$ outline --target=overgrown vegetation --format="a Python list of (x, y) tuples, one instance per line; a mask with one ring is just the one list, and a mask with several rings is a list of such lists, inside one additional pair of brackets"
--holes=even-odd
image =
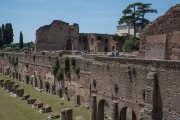
[(25, 76), (25, 77), (28, 82), (30, 78), (30, 77), (27, 73)]
[[(65, 57), (65, 64), (64, 71), (67, 77), (67, 74), (70, 70), (70, 66), (69, 61), (70, 63), (69, 57)], [(69, 74), (70, 74), (70, 73), (69, 72)]]
[(140, 39), (138, 38), (131, 37), (127, 40), (125, 40), (125, 42), (123, 46), (123, 50), (126, 52), (129, 52), (133, 50), (138, 50), (139, 48), (139, 43)]
[(75, 69), (75, 73), (78, 74), (80, 73), (80, 67), (76, 67)]
[(12, 51), (14, 49), (11, 47), (7, 47), (2, 50), (6, 51)]
[(15, 60), (14, 57), (10, 60), (10, 63), (14, 65), (14, 66), (18, 64), (18, 60), (17, 56)]

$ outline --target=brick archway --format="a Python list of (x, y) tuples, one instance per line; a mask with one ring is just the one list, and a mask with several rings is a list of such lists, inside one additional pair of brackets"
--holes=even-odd
[(110, 107), (108, 102), (105, 100), (103, 99), (99, 101), (98, 106), (98, 112), (97, 110), (98, 114), (98, 118), (97, 116), (98, 120), (104, 120), (104, 115), (105, 117), (108, 113), (109, 115), (109, 110), (108, 112), (106, 108), (109, 108)]
[(120, 117), (119, 115), (120, 120), (137, 120), (136, 114), (135, 113), (131, 108), (127, 107), (123, 107), (120, 111), (120, 115), (119, 113)]

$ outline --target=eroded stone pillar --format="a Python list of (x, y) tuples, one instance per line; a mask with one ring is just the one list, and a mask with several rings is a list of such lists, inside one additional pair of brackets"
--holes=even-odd
[(96, 96), (94, 95), (91, 96), (91, 99), (90, 103), (91, 101), (90, 106), (90, 120), (96, 120), (97, 112), (97, 103)]
[(112, 105), (111, 116), (111, 120), (118, 120), (118, 115), (119, 117), (118, 112), (118, 105), (117, 101), (113, 101)]

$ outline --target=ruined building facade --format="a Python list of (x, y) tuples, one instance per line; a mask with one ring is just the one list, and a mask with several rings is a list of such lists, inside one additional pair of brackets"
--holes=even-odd
[(37, 52), (41, 50), (57, 50), (55, 51), (62, 50), (75, 50), (80, 51), (84, 50), (96, 52), (106, 52), (116, 50), (120, 50), (120, 46), (118, 42), (114, 41), (113, 36), (113, 35), (104, 34), (88, 33), (79, 33), (79, 25), (74, 23), (73, 25), (69, 25), (69, 23), (57, 20), (54, 20), (50, 25), (46, 25), (44, 26), (39, 28), (36, 32), (36, 39), (34, 49)]
[(178, 5), (172, 7), (163, 15), (159, 17), (154, 21), (146, 26), (143, 30), (141, 34), (140, 43), (139, 58), (151, 59), (168, 60), (180, 60), (180, 17), (180, 4), (176, 4)]

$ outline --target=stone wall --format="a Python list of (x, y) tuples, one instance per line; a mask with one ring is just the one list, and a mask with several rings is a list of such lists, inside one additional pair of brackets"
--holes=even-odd
[[(63, 22), (64, 21), (54, 20), (50, 25), (46, 25), (42, 27), (41, 27), (37, 30), (36, 31), (36, 38), (35, 47), (35, 51), (44, 50), (66, 50), (66, 49), (70, 50), (72, 49), (77, 50), (78, 41), (79, 37), (79, 28), (78, 24), (73, 23), (75, 24), (69, 26), (69, 23)], [(73, 48), (68, 48), (71, 47), (73, 44)], [(68, 40), (70, 40), (70, 43), (68, 43)]]
[[(180, 60), (180, 52), (179, 54), (180, 48), (180, 25), (180, 4), (177, 4), (169, 9), (165, 14), (159, 17), (155, 20), (147, 25), (143, 30), (141, 34), (140, 41), (140, 48), (138, 57), (141, 58), (154, 58), (162, 60), (164, 59), (167, 60)], [(164, 51), (163, 54), (167, 57), (163, 58), (165, 57), (157, 57), (157, 56), (162, 54), (159, 52), (158, 53), (159, 49), (154, 48), (159, 46), (161, 48), (161, 50), (160, 51)], [(152, 43), (150, 44), (156, 44), (156, 46), (149, 46), (148, 43), (150, 37), (154, 39)], [(157, 54), (150, 54), (152, 53), (152, 49), (154, 49), (153, 51)], [(161, 43), (162, 39), (164, 42), (165, 40), (167, 44), (166, 46), (165, 42)], [(159, 40), (158, 44), (155, 43)], [(167, 48), (164, 50), (164, 48), (165, 46)], [(164, 46), (163, 48), (161, 47), (162, 45)], [(166, 37), (162, 36), (165, 35), (166, 35)], [(150, 51), (148, 50), (151, 49)], [(160, 37), (157, 37), (158, 36)]]
[[(177, 120), (180, 116), (180, 110), (178, 105), (180, 104), (179, 88), (180, 84), (179, 82), (180, 74), (179, 67), (180, 69), (180, 62), (176, 61), (171, 61), (149, 60), (127, 58), (109, 57), (95, 57), (95, 59), (76, 58), (76, 66), (80, 67), (80, 73), (76, 74), (72, 68), (72, 65), (70, 70), (71, 78), (64, 78), (64, 86), (62, 89), (62, 93), (65, 94), (65, 87), (68, 91), (68, 94), (71, 100), (76, 103), (78, 99), (74, 97), (80, 96), (80, 104), (83, 105), (88, 104), (90, 101), (90, 96), (96, 96), (91, 101), (93, 101), (94, 105), (90, 105), (92, 110), (96, 110), (90, 114), (99, 115), (96, 111), (100, 108), (105, 108), (107, 115), (116, 119), (120, 112), (128, 110), (129, 111), (133, 110), (132, 114), (127, 113), (128, 118), (135, 116), (140, 119), (140, 118), (149, 119), (153, 118), (158, 119), (162, 118), (166, 120)], [(56, 90), (60, 87), (57, 82), (54, 81), (54, 76), (52, 73), (52, 64), (54, 64), (54, 57), (40, 56), (36, 55), (33, 61), (33, 55), (20, 54), (8, 53), (4, 53), (4, 58), (1, 57), (0, 64), (3, 69), (4, 74), (8, 75), (14, 71), (14, 69), (17, 69), (21, 78), (21, 80), (25, 79), (25, 75), (29, 74), (32, 79), (35, 71), (35, 75), (40, 75), (43, 85), (46, 80), (50, 83), (50, 88)], [(18, 66), (14, 67), (9, 61), (9, 57), (14, 57), (14, 58), (18, 57)], [(64, 58), (59, 56), (59, 62), (61, 66), (64, 65)], [(28, 63), (28, 70), (26, 67), (26, 63)], [(41, 79), (37, 78), (39, 84)], [(52, 88), (55, 82), (55, 88)], [(95, 120), (93, 115), (90, 116)], [(104, 107), (102, 103), (106, 103)]]
[[(144, 115), (151, 118), (151, 113), (157, 106), (159, 110), (156, 113), (155, 118), (160, 117), (169, 120), (170, 118), (174, 120), (178, 119), (180, 116), (180, 110), (176, 104), (180, 104), (179, 100), (180, 98), (177, 94), (177, 91), (179, 91), (179, 81), (178, 79), (180, 74), (179, 70), (180, 66), (180, 62), (170, 61), (147, 60), (137, 59), (116, 58), (98, 57), (94, 60), (99, 61), (95, 64), (93, 64), (91, 73), (94, 80), (96, 80), (96, 89), (93, 89), (98, 92), (96, 93), (97, 99), (97, 103), (103, 99), (107, 101), (111, 106), (114, 100), (118, 101), (118, 107), (120, 112), (123, 107), (128, 107), (132, 109), (135, 113), (138, 118), (141, 109), (145, 109)], [(118, 84), (118, 93), (115, 92), (115, 84)], [(153, 77), (156, 73), (157, 77)], [(132, 68), (136, 69), (133, 72)], [(111, 99), (108, 99), (108, 95), (109, 97)], [(145, 90), (145, 93), (142, 91)]]

